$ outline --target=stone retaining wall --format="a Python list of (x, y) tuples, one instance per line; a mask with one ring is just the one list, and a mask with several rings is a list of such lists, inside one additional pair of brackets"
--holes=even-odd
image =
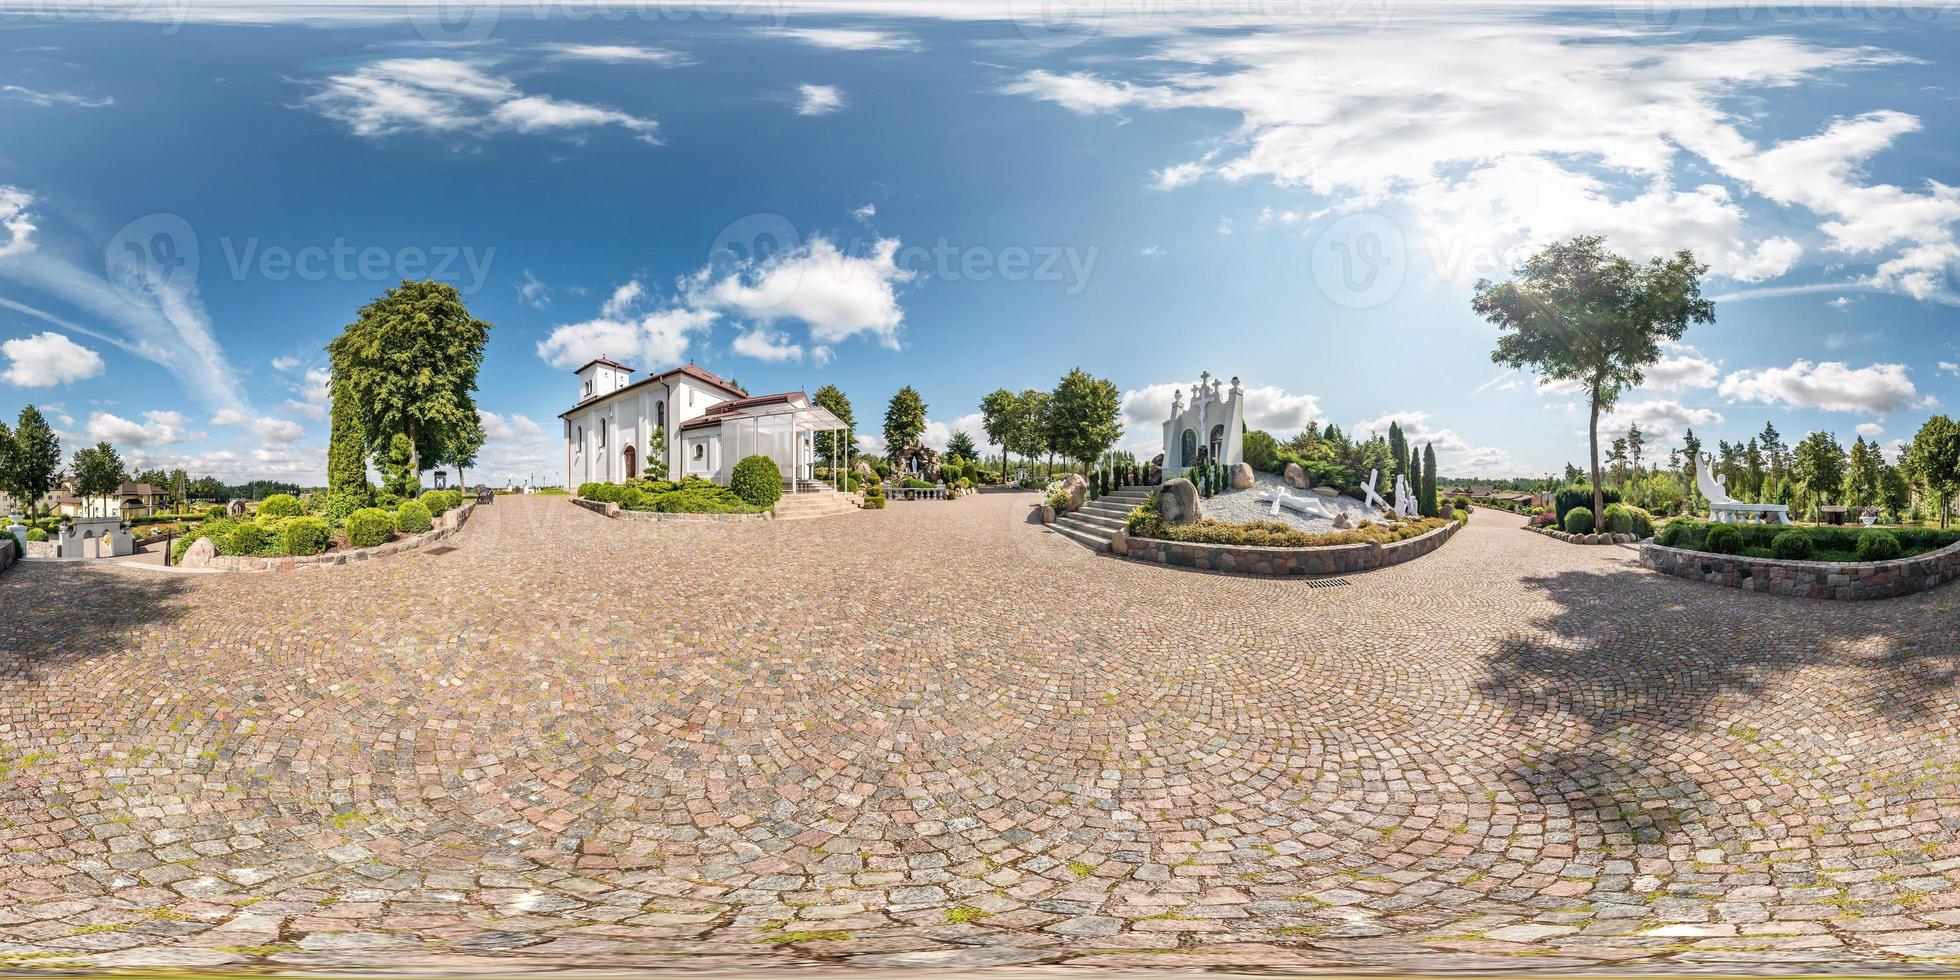
[(427, 532), (399, 539), (371, 548), (334, 551), (312, 556), (255, 557), (245, 556), (218, 556), (202, 567), (228, 572), (277, 572), (314, 569), (349, 564), (421, 549), (443, 540), (459, 531), (476, 505), (474, 501), (469, 501), (437, 518), (436, 526)]
[(1890, 598), (1925, 591), (1960, 577), (1960, 542), (1924, 555), (1887, 561), (1864, 563), (1836, 563), (1782, 560), (1710, 553), (1662, 546), (1650, 541), (1641, 546), (1641, 560), (1645, 565), (1664, 574), (1743, 590), (1778, 595), (1852, 601)]
[(627, 510), (614, 503), (595, 501), (573, 496), (571, 503), (613, 519), (662, 522), (732, 522), (769, 520), (773, 516), (769, 513), (677, 513)]
[(1125, 555), (1131, 559), (1227, 572), (1267, 575), (1340, 575), (1368, 571), (1408, 561), (1438, 549), (1463, 525), (1458, 521), (1416, 537), (1384, 545), (1371, 543), (1301, 548), (1244, 546), (1179, 542), (1137, 537), (1127, 538)]
[(0, 573), (3, 573), (17, 561), (17, 543), (11, 535), (0, 535)]

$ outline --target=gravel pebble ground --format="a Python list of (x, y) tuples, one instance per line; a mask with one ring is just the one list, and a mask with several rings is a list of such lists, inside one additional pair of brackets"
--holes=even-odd
[[(1260, 495), (1285, 486), (1283, 480), (1271, 474), (1255, 473), (1255, 484), (1252, 488), (1222, 492), (1202, 501), (1201, 507), (1204, 517), (1228, 523), (1243, 523), (1255, 521), (1277, 521), (1309, 532), (1324, 533), (1336, 530), (1331, 519), (1312, 517), (1291, 508), (1282, 506), (1277, 517), (1271, 513), (1271, 499), (1260, 499)], [(1379, 523), (1386, 519), (1382, 513), (1358, 500), (1347, 496), (1323, 497), (1308, 490), (1287, 488), (1289, 495), (1310, 497), (1331, 508), (1337, 508), (1348, 513), (1351, 521), (1373, 520)]]

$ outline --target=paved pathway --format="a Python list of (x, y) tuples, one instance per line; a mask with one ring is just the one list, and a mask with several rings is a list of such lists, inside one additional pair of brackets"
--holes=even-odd
[(290, 575), (193, 576), (96, 564), (26, 563), (0, 580), (0, 966), (466, 964), (496, 956), (536, 967), (571, 963), (748, 965), (814, 958), (862, 965), (1067, 963), (1433, 970), (1767, 963), (1798, 969), (1960, 964), (1960, 709), (1955, 708), (1960, 589), (1862, 605), (1774, 599), (1649, 575), (1623, 549), (1564, 546), (1487, 510), (1439, 553), (1332, 588), (1163, 568), (1098, 556), (1027, 521), (1034, 495), (1002, 493), (785, 525), (612, 523), (558, 498), (506, 498), (478, 511), (452, 550)]

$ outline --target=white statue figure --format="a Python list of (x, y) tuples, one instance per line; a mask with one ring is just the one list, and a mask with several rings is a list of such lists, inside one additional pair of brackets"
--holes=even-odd
[(1786, 504), (1755, 504), (1736, 501), (1726, 493), (1725, 482), (1713, 473), (1712, 458), (1706, 454), (1698, 454), (1696, 460), (1696, 478), (1698, 491), (1709, 501), (1712, 519), (1725, 523), (1733, 523), (1739, 518), (1746, 521), (1753, 517), (1771, 523), (1787, 525), (1792, 523)]
[(1332, 520), (1338, 515), (1322, 503), (1318, 496), (1295, 496), (1290, 494), (1285, 486), (1280, 486), (1260, 494), (1259, 499), (1271, 501), (1270, 515), (1278, 516), (1281, 505), (1309, 516), (1328, 520)]
[(1413, 517), (1417, 515), (1416, 499), (1405, 474), (1398, 474), (1394, 485), (1395, 503), (1394, 511), (1397, 515), (1403, 517)]
[(1393, 512), (1395, 510), (1376, 492), (1375, 488), (1378, 482), (1379, 470), (1371, 470), (1367, 481), (1362, 485), (1363, 501), (1376, 509)]

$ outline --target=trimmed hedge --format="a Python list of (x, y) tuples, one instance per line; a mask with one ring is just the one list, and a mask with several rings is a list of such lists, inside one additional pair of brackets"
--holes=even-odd
[(344, 530), (352, 546), (359, 548), (378, 546), (391, 540), (396, 530), (396, 519), (393, 513), (377, 508), (363, 508), (350, 515), (344, 525)]
[(396, 527), (405, 534), (419, 534), (431, 530), (433, 526), (433, 517), (428, 507), (417, 501), (404, 501), (397, 509)]
[(1866, 562), (1890, 560), (1900, 557), (1902, 549), (1899, 538), (1889, 531), (1874, 528), (1864, 530), (1859, 535), (1854, 549), (1859, 560)]
[(740, 460), (735, 466), (731, 474), (730, 489), (744, 502), (754, 507), (765, 508), (771, 507), (781, 498), (783, 489), (783, 477), (774, 460), (763, 455), (751, 455)]
[(259, 505), (256, 512), (260, 517), (292, 517), (301, 515), (303, 511), (302, 506), (297, 498), (288, 494), (274, 494), (265, 498)]
[(1772, 541), (1771, 550), (1774, 558), (1789, 561), (1807, 561), (1812, 557), (1813, 546), (1809, 536), (1792, 528), (1779, 534)]
[(1744, 539), (1734, 524), (1718, 524), (1706, 533), (1704, 543), (1705, 550), (1715, 553), (1731, 555), (1740, 554), (1744, 547)]
[(1594, 532), (1595, 520), (1592, 510), (1588, 507), (1577, 506), (1567, 510), (1562, 519), (1562, 527), (1568, 534), (1589, 534)]
[(319, 518), (302, 516), (291, 519), (281, 527), (280, 544), (284, 554), (292, 556), (308, 556), (323, 553), (331, 544), (332, 532), (327, 522)]
[[(1934, 528), (1867, 528), (1847, 526), (1793, 526), (1766, 524), (1725, 524), (1683, 517), (1669, 520), (1656, 537), (1656, 544), (1695, 551), (1715, 551), (1707, 545), (1709, 535), (1717, 528), (1729, 528), (1739, 535), (1741, 544), (1735, 553), (1756, 553), (1763, 557), (1773, 557), (1776, 538), (1787, 533), (1799, 533), (1809, 539), (1814, 561), (1852, 561), (1865, 534), (1882, 533), (1898, 543), (1901, 556), (1941, 549), (1960, 541), (1960, 530), (1941, 530)], [(1854, 560), (1881, 560), (1858, 558)]]
[[(1561, 488), (1555, 492), (1555, 522), (1563, 526), (1566, 513), (1575, 508), (1584, 507), (1590, 510), (1593, 504), (1593, 488), (1587, 483), (1574, 483)], [(1607, 486), (1603, 491), (1603, 502), (1608, 505), (1621, 502), (1621, 496), (1617, 489)]]

